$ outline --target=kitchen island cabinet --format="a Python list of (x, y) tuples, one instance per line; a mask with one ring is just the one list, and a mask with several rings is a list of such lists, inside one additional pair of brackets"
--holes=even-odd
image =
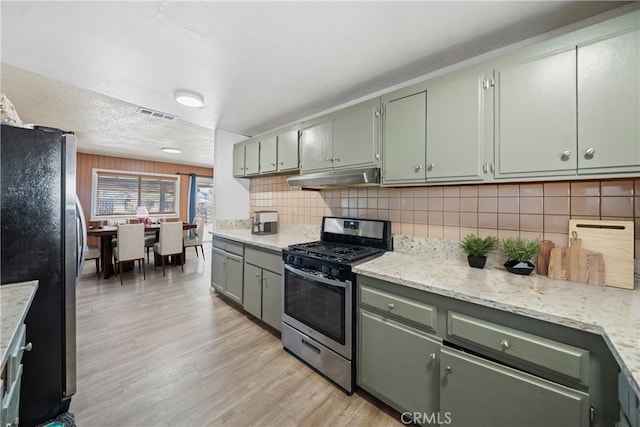
[(38, 287), (38, 281), (32, 281), (20, 283), (0, 285), (0, 310), (1, 314), (0, 329), (0, 349), (2, 356), (0, 366), (0, 426), (18, 426), (22, 369), (22, 357), (25, 351), (30, 351), (34, 344), (26, 342), (26, 327), (24, 322)]

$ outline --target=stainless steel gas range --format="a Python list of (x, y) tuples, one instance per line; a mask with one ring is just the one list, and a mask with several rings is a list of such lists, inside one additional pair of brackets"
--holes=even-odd
[(324, 217), (322, 222), (321, 241), (290, 246), (282, 252), (285, 265), (284, 278), (282, 344), (285, 348), (331, 380), (350, 394), (355, 389), (355, 306), (356, 276), (352, 271), (352, 267), (381, 255), (392, 248), (391, 225), (389, 221), (328, 217)]

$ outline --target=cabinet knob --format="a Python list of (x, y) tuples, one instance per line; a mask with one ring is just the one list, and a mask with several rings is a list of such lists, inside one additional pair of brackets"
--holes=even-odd
[(593, 159), (596, 151), (594, 148), (590, 148), (586, 150), (585, 149), (584, 158), (587, 159)]
[(419, 165), (415, 165), (414, 168), (416, 172), (417, 172), (422, 169), (422, 165), (418, 164)]
[(432, 171), (434, 169), (435, 165), (434, 163), (428, 163), (427, 168), (428, 171)]
[(338, 158), (333, 158), (333, 161), (338, 162), (341, 160)]
[(279, 162), (279, 166), (280, 164), (281, 166), (285, 164), (283, 162)]
[(271, 163), (271, 166), (275, 167), (276, 165), (276, 163)]
[(388, 305), (389, 310), (390, 310), (394, 308), (394, 304), (390, 303)]
[(435, 361), (437, 360), (437, 356), (436, 353), (433, 353), (429, 354), (429, 357), (431, 361)]
[(24, 346), (20, 348), (20, 351), (24, 351), (29, 352), (32, 350), (33, 346), (31, 342), (29, 342)]
[(329, 157), (328, 158), (327, 156), (326, 161), (333, 161), (333, 159)]
[(508, 341), (507, 340), (503, 340), (500, 342), (500, 346), (505, 350), (508, 350), (510, 347), (510, 345)]
[(19, 417), (16, 417), (10, 425), (10, 427), (18, 427), (19, 425)]
[(452, 367), (450, 366), (447, 366), (443, 369), (447, 372), (445, 373), (452, 373)]
[(260, 274), (258, 273), (254, 275), (259, 278), (260, 276)]
[(569, 160), (571, 155), (571, 151), (567, 150), (566, 150), (561, 153), (561, 157), (560, 157), (562, 161), (567, 161)]

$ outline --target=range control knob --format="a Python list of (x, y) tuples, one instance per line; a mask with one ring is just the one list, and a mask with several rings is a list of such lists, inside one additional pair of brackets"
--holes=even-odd
[(298, 257), (294, 257), (294, 264), (297, 266), (301, 266), (303, 262), (302, 258)]
[(338, 277), (340, 272), (340, 269), (337, 267), (332, 267), (331, 270), (331, 275), (335, 277)]
[(295, 257), (293, 255), (289, 254), (288, 254), (286, 258), (286, 262), (289, 264), (293, 264), (294, 262)]
[(329, 274), (330, 272), (330, 267), (327, 265), (322, 265), (321, 270), (323, 274)]

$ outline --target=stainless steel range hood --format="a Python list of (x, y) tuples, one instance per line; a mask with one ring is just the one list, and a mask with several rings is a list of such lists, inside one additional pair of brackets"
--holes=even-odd
[(378, 186), (380, 183), (380, 168), (368, 168), (366, 169), (360, 169), (336, 171), (322, 172), (301, 175), (288, 178), (287, 182), (289, 186), (298, 186), (307, 189), (320, 189), (342, 187), (369, 186)]

